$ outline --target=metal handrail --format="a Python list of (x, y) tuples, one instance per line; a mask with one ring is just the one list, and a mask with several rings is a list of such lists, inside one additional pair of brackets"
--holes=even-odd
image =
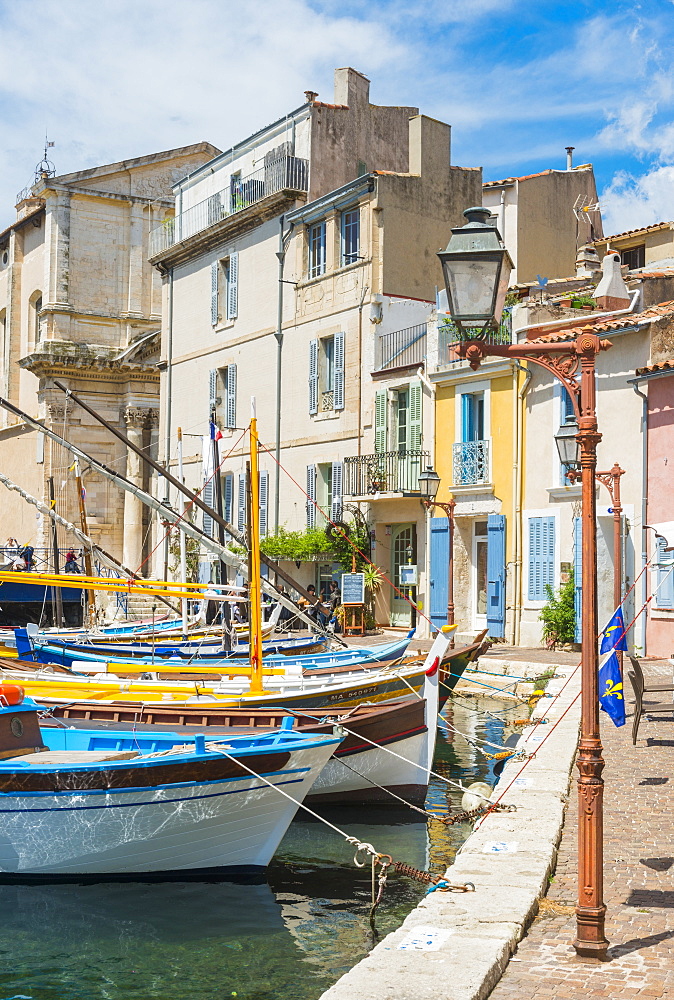
[(375, 371), (381, 371), (386, 369), (411, 365), (418, 365), (422, 363), (426, 355), (427, 324), (426, 323), (383, 334), (377, 338), (375, 349)]
[(344, 496), (361, 496), (392, 492), (413, 493), (419, 492), (419, 474), (430, 464), (430, 453), (422, 450), (400, 450), (344, 458)]

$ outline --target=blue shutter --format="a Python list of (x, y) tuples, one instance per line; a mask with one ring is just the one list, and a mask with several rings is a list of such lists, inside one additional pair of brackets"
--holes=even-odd
[(316, 414), (318, 410), (318, 340), (315, 339), (310, 342), (309, 377), (309, 414)]
[(506, 520), (505, 515), (497, 514), (489, 514), (487, 522), (487, 624), (491, 636), (502, 639), (505, 635), (505, 610), (506, 564), (505, 541)]
[(231, 524), (232, 520), (233, 488), (233, 474), (226, 474), (224, 478), (224, 516), (226, 521)]
[(674, 571), (672, 567), (674, 563), (674, 552), (666, 552), (666, 539), (656, 535), (656, 557), (657, 561), (656, 576), (656, 584), (655, 603), (658, 608), (674, 608)]
[[(213, 501), (214, 497), (213, 490), (213, 481), (211, 480), (205, 483), (201, 495), (202, 501), (210, 507), (213, 507)], [(212, 537), (213, 529), (213, 521), (210, 515), (203, 511), (203, 520), (202, 525), (204, 533), (210, 537)]]
[(582, 521), (581, 517), (575, 517), (573, 524), (574, 550), (573, 556), (574, 576), (574, 642), (579, 643), (582, 641)]
[(430, 596), (429, 600), (431, 621), (434, 627), (439, 629), (447, 623), (448, 581), (449, 549), (449, 538), (448, 521), (446, 517), (431, 517), (430, 522), (430, 551), (429, 584)]
[(341, 520), (342, 515), (343, 475), (343, 462), (332, 462), (332, 476), (331, 480), (332, 486), (332, 503), (330, 517), (333, 522)]
[(219, 262), (215, 262), (211, 264), (211, 324), (215, 326), (218, 322), (219, 318), (218, 288), (219, 280)]
[(554, 586), (555, 532), (555, 517), (534, 517), (529, 519), (529, 555), (528, 578), (528, 600), (546, 600), (546, 586)]
[(265, 537), (268, 532), (268, 507), (269, 485), (269, 475), (268, 471), (262, 471), (259, 475), (259, 532), (261, 537)]
[(316, 520), (316, 508), (315, 504), (316, 496), (316, 466), (312, 464), (307, 466), (307, 470), (306, 491), (307, 495), (306, 508), (306, 518), (307, 528), (314, 528)]
[(225, 426), (228, 428), (236, 428), (236, 404), (237, 382), (237, 367), (234, 363), (227, 366), (226, 389), (226, 419)]
[(238, 252), (232, 252), (229, 258), (229, 276), (227, 292), (227, 319), (232, 320), (236, 318), (238, 314)]
[(238, 479), (237, 516), (237, 526), (239, 531), (242, 532), (246, 529), (246, 473), (240, 473)]
[(343, 332), (339, 332), (334, 335), (334, 377), (333, 406), (334, 410), (344, 409), (345, 403), (345, 336)]
[(462, 425), (462, 442), (470, 442), (474, 440), (474, 398), (472, 394), (468, 393), (464, 393), (461, 397)]

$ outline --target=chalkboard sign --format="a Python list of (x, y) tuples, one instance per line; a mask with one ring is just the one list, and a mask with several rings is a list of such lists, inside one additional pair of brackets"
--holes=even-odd
[(363, 573), (343, 573), (342, 578), (341, 591), (342, 603), (346, 605), (355, 604), (364, 604), (365, 600), (365, 585)]

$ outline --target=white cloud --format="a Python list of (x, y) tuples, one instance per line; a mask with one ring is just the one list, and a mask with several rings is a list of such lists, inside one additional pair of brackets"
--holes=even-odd
[(605, 233), (613, 234), (663, 221), (674, 221), (674, 165), (658, 166), (640, 177), (636, 177), (623, 172), (617, 173), (607, 188), (599, 194)]

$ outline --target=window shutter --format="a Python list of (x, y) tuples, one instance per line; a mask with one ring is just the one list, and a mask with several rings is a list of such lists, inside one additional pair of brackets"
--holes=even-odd
[(268, 508), (269, 486), (269, 475), (268, 471), (261, 471), (259, 474), (259, 531), (261, 537), (265, 537), (268, 532)]
[(218, 322), (219, 318), (218, 297), (219, 271), (220, 266), (218, 261), (211, 264), (211, 324), (215, 326)]
[(211, 418), (212, 412), (217, 405), (217, 392), (218, 372), (216, 368), (209, 371), (209, 422)]
[(417, 380), (410, 383), (409, 390), (409, 419), (408, 450), (417, 451), (421, 449), (422, 437), (422, 389), (420, 380)]
[(490, 635), (497, 638), (503, 638), (505, 634), (505, 609), (506, 563), (505, 542), (506, 520), (505, 516), (500, 514), (489, 514), (487, 522), (487, 623)]
[(574, 542), (574, 641), (578, 643), (582, 642), (582, 521), (580, 517), (575, 517), (573, 522)]
[(232, 523), (233, 482), (233, 474), (226, 474), (224, 477), (224, 518), (228, 523)]
[(343, 332), (339, 332), (334, 335), (334, 381), (333, 408), (336, 410), (344, 409), (345, 403), (345, 336)]
[[(213, 491), (213, 480), (205, 482), (201, 496), (204, 503), (213, 508), (213, 502), (214, 498)], [(204, 533), (210, 537), (212, 537), (213, 529), (213, 521), (210, 515), (203, 511), (203, 521), (202, 525)]]
[(380, 390), (376, 392), (375, 401), (375, 452), (382, 453), (386, 451), (387, 439), (387, 409), (388, 399), (386, 390)]
[(240, 473), (238, 479), (237, 527), (240, 532), (244, 532), (246, 527), (246, 473)]
[(674, 563), (674, 552), (665, 552), (666, 542), (664, 538), (656, 536), (656, 546), (657, 560), (656, 581), (657, 591), (655, 595), (656, 606), (660, 608), (674, 608), (674, 571), (672, 567)]
[(529, 556), (528, 579), (528, 600), (546, 600), (546, 586), (554, 586), (555, 532), (555, 517), (535, 517), (529, 519)]
[(343, 476), (343, 462), (332, 462), (332, 495), (331, 518), (332, 522), (340, 520), (342, 516)]
[(438, 629), (447, 624), (448, 584), (449, 538), (448, 521), (446, 516), (430, 517), (430, 570), (428, 584), (430, 588), (430, 615), (433, 626)]
[(229, 279), (227, 293), (227, 319), (231, 320), (236, 318), (238, 314), (238, 252), (231, 252), (229, 259)]
[(227, 368), (226, 389), (226, 421), (225, 426), (228, 428), (236, 428), (236, 403), (237, 381), (237, 369), (236, 365), (229, 364)]
[(312, 464), (307, 466), (307, 486), (306, 491), (307, 495), (306, 510), (306, 520), (308, 528), (314, 528), (316, 520), (316, 509), (315, 505), (316, 495), (316, 466)]
[(309, 375), (309, 414), (316, 414), (318, 410), (318, 340), (315, 339), (310, 342)]

